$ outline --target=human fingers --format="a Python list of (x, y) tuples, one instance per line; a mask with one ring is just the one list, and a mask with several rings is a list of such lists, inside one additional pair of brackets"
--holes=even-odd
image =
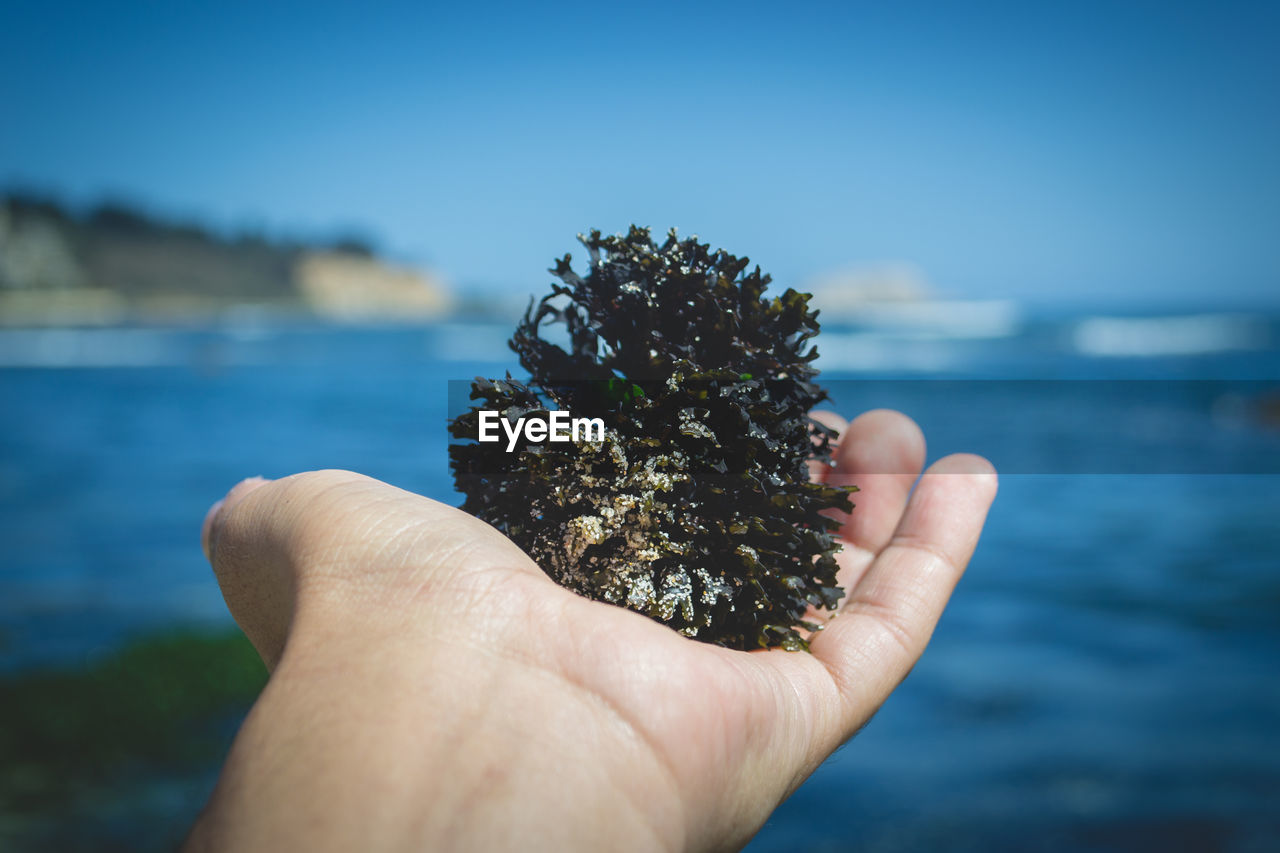
[(843, 547), (837, 558), (840, 565), (838, 580), (845, 589), (855, 586), (870, 563), (889, 541), (901, 518), (913, 485), (919, 476), (925, 457), (925, 438), (916, 423), (901, 412), (879, 409), (866, 412), (853, 420), (841, 433), (834, 457), (835, 467), (825, 475), (827, 484), (859, 487), (852, 497), (855, 507), (852, 514), (834, 510), (828, 513), (842, 522), (838, 535)]
[(834, 457), (835, 466), (826, 478), (831, 485), (857, 486), (859, 490), (854, 497), (857, 507), (853, 514), (841, 514), (840, 538), (862, 549), (876, 554), (887, 544), (899, 522), (912, 487), (922, 470), (925, 457), (925, 438), (917, 424), (905, 414), (887, 409), (877, 409), (866, 412), (854, 419), (842, 433)]
[(843, 700), (843, 724), (839, 739), (847, 738), (874, 712), (918, 660), (957, 581), (970, 560), (997, 489), (997, 475), (988, 461), (977, 456), (959, 453), (938, 461), (921, 477), (894, 534), (854, 588), (839, 613), (812, 642), (812, 650), (832, 674)]

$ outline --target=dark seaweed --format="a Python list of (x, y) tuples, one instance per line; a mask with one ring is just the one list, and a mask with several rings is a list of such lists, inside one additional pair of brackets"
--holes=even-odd
[[(848, 488), (809, 483), (807, 462), (831, 460), (831, 432), (807, 414), (828, 395), (814, 382), (818, 322), (805, 294), (789, 289), (777, 298), (764, 296), (770, 278), (742, 259), (671, 231), (659, 246), (646, 228), (632, 227), (625, 236), (579, 235), (591, 258), (585, 276), (574, 271), (567, 253), (553, 268), (552, 293), (530, 307), (510, 342), (531, 380), (475, 380), (470, 397), (481, 402), (450, 425), (455, 439), (476, 439), (479, 409), (496, 410), (509, 419), (567, 409), (574, 417), (600, 417), (607, 426), (603, 442), (525, 442), (508, 454), (505, 443), (454, 443), (449, 450), (457, 485), (466, 497), (462, 508), (493, 525), (519, 545), (555, 580), (578, 593), (644, 613), (692, 637), (738, 649), (774, 646), (807, 648), (804, 631), (816, 630), (813, 609), (833, 610), (844, 593), (836, 581), (836, 524), (823, 511), (852, 509)], [(565, 326), (566, 347), (545, 339), (546, 325)]]

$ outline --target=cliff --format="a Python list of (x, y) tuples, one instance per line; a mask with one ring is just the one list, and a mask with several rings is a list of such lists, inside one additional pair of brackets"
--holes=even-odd
[(199, 319), (241, 306), (339, 321), (423, 320), (442, 315), (451, 305), (447, 289), (436, 276), (388, 266), (360, 243), (348, 240), (325, 244), (272, 240), (250, 234), (227, 238), (196, 226), (166, 222), (121, 205), (106, 205), (80, 217), (51, 202), (14, 195), (0, 198), (0, 325), (108, 323), (130, 320)]

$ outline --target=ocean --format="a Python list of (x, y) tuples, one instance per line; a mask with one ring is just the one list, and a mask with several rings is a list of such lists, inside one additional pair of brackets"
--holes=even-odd
[[(820, 338), (822, 378), (842, 414), (888, 405), (917, 418), (929, 439), (930, 459), (961, 449), (985, 453), (1002, 473), (1001, 489), (978, 551), (920, 664), (869, 725), (776, 812), (749, 850), (1280, 850), (1280, 845), (1280, 477), (1280, 317), (1247, 312), (1025, 311), (1007, 308), (995, 312), (876, 317), (862, 324), (827, 324)], [(520, 371), (505, 343), (509, 326), (480, 323), (381, 328), (317, 326), (244, 316), (206, 327), (0, 330), (0, 680), (91, 666), (128, 642), (174, 629), (224, 631), (233, 627), (199, 546), (199, 525), (208, 506), (241, 478), (321, 468), (350, 468), (440, 500), (458, 503), (447, 468), (448, 382)], [(176, 775), (129, 771), (103, 804), (100, 793), (70, 845), (92, 850), (98, 837), (139, 850), (181, 833), (212, 786), (217, 759)], [(0, 836), (32, 830), (0, 785)]]

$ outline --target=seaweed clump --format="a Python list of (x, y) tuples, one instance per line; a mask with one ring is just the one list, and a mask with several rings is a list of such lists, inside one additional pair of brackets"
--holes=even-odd
[[(633, 226), (625, 236), (579, 235), (591, 259), (584, 275), (573, 271), (568, 253), (554, 265), (552, 292), (529, 308), (510, 342), (530, 380), (475, 380), (470, 399), (481, 401), (452, 422), (453, 443), (450, 460), (466, 510), (496, 527), (527, 552), (555, 581), (583, 595), (639, 611), (691, 637), (738, 649), (765, 647), (808, 648), (804, 632), (816, 630), (815, 611), (834, 610), (843, 594), (836, 581), (836, 523), (822, 513), (830, 509), (852, 510), (848, 488), (810, 483), (808, 462), (830, 463), (832, 432), (807, 414), (828, 395), (814, 382), (818, 322), (805, 294), (790, 289), (774, 299), (763, 296), (770, 279), (743, 259), (672, 232), (658, 245), (647, 229)], [(481, 410), (495, 411), (510, 423), (560, 410), (604, 422), (603, 435), (577, 432), (571, 441), (533, 441), (524, 433), (509, 452), (507, 441), (478, 443)], [(560, 345), (545, 337), (553, 324), (562, 324)]]

